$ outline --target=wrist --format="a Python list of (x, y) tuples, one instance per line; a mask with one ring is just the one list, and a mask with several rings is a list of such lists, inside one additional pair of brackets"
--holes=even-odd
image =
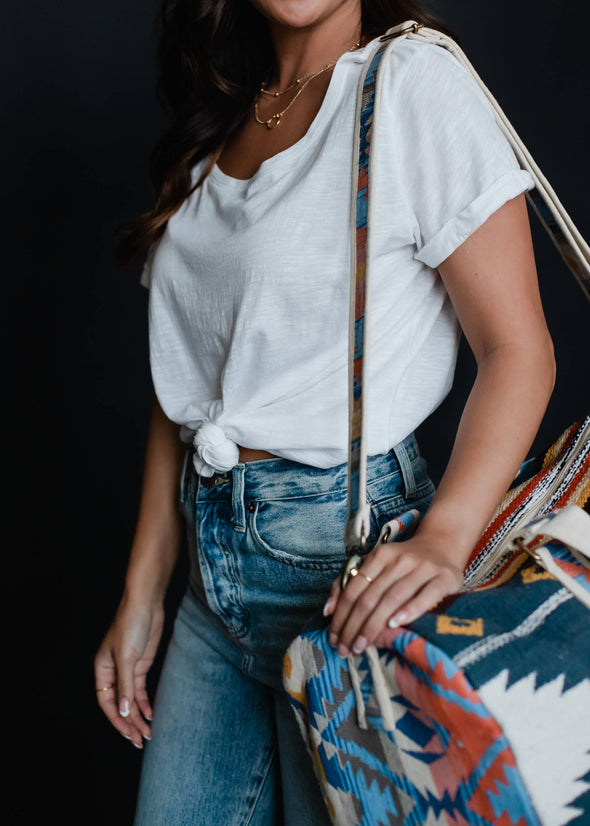
[(133, 580), (126, 579), (122, 597), (121, 604), (134, 610), (158, 610), (163, 607), (166, 587), (159, 583), (144, 583)]
[(472, 551), (478, 539), (478, 535), (474, 537), (472, 530), (465, 530), (458, 526), (454, 526), (450, 519), (439, 520), (433, 516), (429, 517), (428, 512), (418, 526), (414, 535), (432, 547), (434, 555), (443, 558), (451, 564), (463, 571), (466, 566)]

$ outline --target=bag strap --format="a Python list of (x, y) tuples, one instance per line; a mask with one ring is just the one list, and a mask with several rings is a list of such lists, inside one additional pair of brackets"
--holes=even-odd
[(351, 562), (364, 550), (370, 530), (370, 512), (366, 496), (366, 469), (367, 461), (366, 426), (371, 258), (371, 230), (373, 223), (371, 191), (377, 165), (375, 144), (371, 149), (371, 137), (376, 131), (385, 60), (395, 45), (405, 38), (423, 40), (444, 47), (454, 55), (475, 80), (490, 102), (497, 122), (510, 144), (521, 167), (531, 174), (536, 187), (526, 193), (526, 197), (585, 294), (590, 300), (590, 249), (506, 116), (457, 43), (445, 34), (412, 20), (408, 20), (386, 31), (363, 66), (357, 89), (355, 129), (353, 155), (359, 161), (353, 167), (351, 209), (351, 250), (349, 336), (349, 444), (348, 467), (348, 516), (343, 539)]

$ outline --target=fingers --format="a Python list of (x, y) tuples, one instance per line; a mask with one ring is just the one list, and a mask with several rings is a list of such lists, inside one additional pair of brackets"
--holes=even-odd
[(334, 610), (341, 592), (340, 576), (332, 583), (330, 594), (324, 606), (323, 611), (323, 616), (329, 616)]
[(344, 592), (342, 591), (340, 575), (332, 584), (330, 596), (324, 607), (324, 617), (336, 612), (331, 627), (332, 632), (337, 634), (347, 612), (347, 607), (351, 605), (363, 589), (361, 583), (366, 581), (363, 576), (370, 571), (370, 577), (375, 578), (383, 568), (386, 562), (395, 558), (395, 548), (392, 554), (389, 550), (389, 556), (383, 553), (384, 545), (379, 545), (367, 554), (362, 563), (363, 575), (350, 577)]
[(126, 738), (132, 740), (134, 732), (132, 725), (124, 718), (120, 716), (117, 703), (118, 695), (117, 688), (116, 669), (112, 652), (103, 646), (99, 651), (95, 659), (95, 682), (98, 704), (116, 730)]
[(343, 592), (339, 594), (329, 631), (329, 640), (332, 645), (337, 645), (339, 656), (346, 656), (351, 652), (358, 654), (382, 635), (387, 627), (392, 628), (413, 621), (430, 609), (445, 596), (460, 589), (460, 573), (447, 566), (399, 549), (389, 547), (379, 546), (366, 557), (361, 566), (371, 581), (364, 576), (358, 575), (350, 580)]
[(141, 713), (145, 719), (151, 722), (153, 718), (153, 711), (147, 694), (145, 676), (145, 675), (141, 676), (137, 676), (135, 683), (135, 699)]
[[(428, 581), (420, 591), (403, 605), (403, 611), (406, 616), (396, 624), (399, 625), (406, 623), (411, 622), (431, 609), (444, 597), (458, 589), (450, 588), (442, 575)], [(400, 612), (398, 611), (395, 618), (399, 619)]]
[(418, 569), (400, 580), (386, 590), (378, 604), (371, 614), (363, 616), (359, 611), (352, 612), (340, 636), (340, 644), (358, 654), (374, 641), (382, 630), (386, 627), (393, 629), (411, 621), (429, 609), (440, 597), (445, 589), (440, 577), (428, 578), (429, 572)]
[[(150, 728), (142, 715), (136, 699), (135, 690), (135, 680), (134, 671), (138, 661), (132, 650), (120, 655), (117, 660), (118, 714), (127, 722), (131, 729), (131, 743), (138, 748), (143, 748), (143, 738), (150, 739)], [(145, 695), (145, 676), (144, 674), (141, 696)]]
[[(333, 645), (338, 645), (340, 636), (352, 613), (356, 611), (355, 616), (369, 614), (375, 609), (383, 593), (395, 577), (399, 577), (405, 574), (411, 567), (411, 561), (408, 566), (409, 558), (399, 554), (396, 549), (390, 547), (384, 551), (382, 546), (378, 546), (366, 556), (362, 564), (362, 574), (350, 578), (344, 590), (340, 593), (330, 627), (329, 642)], [(338, 654), (346, 657), (349, 647), (343, 643)], [(369, 576), (372, 581), (368, 582), (365, 576)], [(389, 575), (384, 575), (387, 568)]]
[[(124, 662), (123, 658), (119, 658), (119, 665), (117, 666), (114, 653), (106, 643), (102, 645), (95, 659), (95, 684), (98, 704), (116, 730), (138, 749), (143, 748), (143, 738), (150, 739), (150, 728), (140, 714), (135, 698), (133, 671), (133, 665), (131, 661)], [(145, 673), (139, 686), (143, 705), (151, 712), (145, 691)]]
[(357, 654), (361, 653), (389, 623), (395, 613), (395, 626), (392, 623), (389, 627), (396, 627), (408, 618), (400, 609), (433, 575), (426, 565), (412, 569), (407, 574), (408, 562), (404, 564), (399, 564), (384, 572), (367, 586), (351, 606), (338, 635), (338, 654), (345, 657), (351, 650)]

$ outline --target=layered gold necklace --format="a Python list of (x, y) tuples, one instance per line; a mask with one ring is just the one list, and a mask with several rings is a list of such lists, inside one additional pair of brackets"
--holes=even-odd
[[(254, 113), (256, 121), (270, 129), (279, 126), (283, 117), (292, 106), (310, 82), (319, 75), (327, 71), (334, 66), (339, 58), (336, 58), (320, 68), (295, 79), (291, 84), (283, 89), (272, 92), (266, 88), (267, 83), (263, 82), (257, 95), (254, 101)], [(265, 119), (260, 118), (258, 107), (258, 103), (262, 95), (272, 96), (276, 98), (284, 94), (297, 86), (299, 87), (296, 93), (285, 108)], [(345, 51), (353, 51), (360, 47), (361, 41), (359, 40)]]

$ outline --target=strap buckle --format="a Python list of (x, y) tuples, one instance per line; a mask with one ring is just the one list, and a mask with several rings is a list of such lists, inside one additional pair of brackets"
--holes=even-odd
[(405, 26), (401, 24), (403, 28), (393, 27), (393, 30), (380, 37), (379, 40), (383, 42), (393, 39), (397, 37), (411, 32), (415, 33), (425, 25), (414, 21), (410, 24)]
[(348, 556), (355, 554), (363, 553), (366, 547), (369, 528), (370, 511), (366, 505), (359, 512), (350, 514), (345, 525), (344, 538), (344, 544)]
[(355, 569), (359, 567), (363, 559), (361, 555), (357, 553), (352, 553), (347, 560), (341, 575), (341, 588), (344, 590), (351, 576), (351, 572)]
[[(348, 557), (341, 575), (341, 588), (344, 589), (351, 575), (351, 571), (359, 566), (363, 559), (363, 553), (366, 547), (367, 539), (364, 522), (360, 522), (360, 534), (359, 539), (345, 545), (347, 556)], [(355, 519), (353, 516), (347, 526), (355, 525)]]
[(543, 536), (537, 543), (533, 543), (530, 547), (519, 537), (514, 538), (514, 543), (520, 550), (525, 552), (531, 556), (537, 564), (542, 565), (542, 558), (537, 550), (547, 544), (547, 536)]

